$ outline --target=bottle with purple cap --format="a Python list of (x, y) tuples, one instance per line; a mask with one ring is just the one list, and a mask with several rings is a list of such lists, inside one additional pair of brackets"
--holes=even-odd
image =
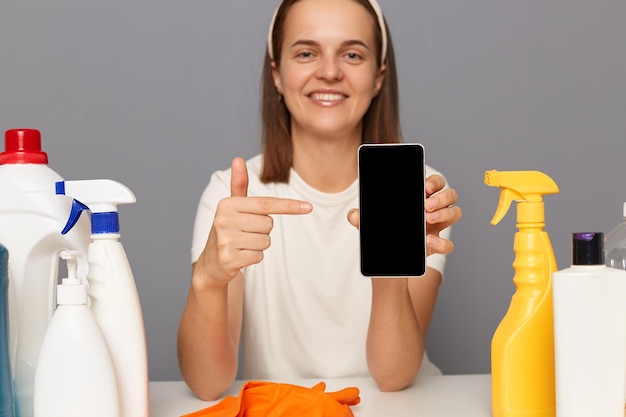
[(624, 412), (624, 395), (626, 367), (626, 294), (626, 270), (606, 267), (604, 257), (604, 233), (573, 233), (572, 238), (572, 258), (570, 267), (553, 273), (552, 281), (553, 287), (556, 405), (556, 417), (587, 417), (591, 416), (622, 417)]

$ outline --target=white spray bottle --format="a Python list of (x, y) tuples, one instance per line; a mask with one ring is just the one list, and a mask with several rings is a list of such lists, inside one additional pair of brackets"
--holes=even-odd
[(88, 248), (89, 271), (87, 276), (93, 311), (106, 339), (112, 355), (117, 377), (122, 417), (149, 417), (148, 365), (144, 323), (139, 297), (129, 262), (119, 238), (119, 219), (117, 209), (117, 204), (127, 204), (136, 202), (134, 194), (124, 185), (112, 180), (100, 179), (98, 180), (66, 181), (56, 182), (56, 193), (73, 197), (74, 201), (67, 225), (62, 233), (67, 233), (78, 220), (82, 211), (87, 210), (91, 212), (91, 242)]
[(16, 414), (22, 417), (33, 417), (33, 388), (35, 367), (40, 347), (50, 319), (56, 306), (55, 297), (59, 266), (59, 253), (65, 249), (77, 250), (83, 255), (78, 264), (78, 273), (81, 278), (85, 278), (87, 271), (86, 255), (89, 242), (89, 223), (87, 219), (81, 220), (71, 232), (65, 235), (58, 233), (65, 223), (72, 199), (57, 196), (54, 191), (55, 183), (64, 179), (48, 166), (48, 158), (41, 145), (41, 132), (36, 129), (8, 129), (5, 133), (5, 149), (0, 154), (0, 241), (5, 245), (11, 256), (8, 267), (9, 281), (10, 352), (12, 369), (15, 378)]
[(107, 342), (88, 304), (87, 284), (76, 276), (76, 263), (79, 253), (75, 251), (63, 251), (59, 256), (67, 261), (68, 275), (57, 288), (57, 300), (58, 306), (53, 315), (42, 343), (35, 371), (34, 388), (34, 417), (120, 417), (120, 407), (115, 370)]

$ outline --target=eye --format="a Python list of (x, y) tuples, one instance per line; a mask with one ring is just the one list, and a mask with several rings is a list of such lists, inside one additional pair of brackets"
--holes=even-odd
[(294, 51), (294, 56), (297, 61), (304, 62), (308, 62), (312, 60), (314, 60), (317, 55), (315, 51), (310, 49), (299, 49), (301, 50)]
[(363, 56), (361, 53), (354, 51), (350, 51), (352, 52), (348, 52), (344, 55), (348, 62), (357, 63), (363, 61)]

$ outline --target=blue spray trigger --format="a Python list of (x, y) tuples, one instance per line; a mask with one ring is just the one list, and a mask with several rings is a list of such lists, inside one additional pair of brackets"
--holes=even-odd
[(72, 203), (72, 207), (67, 223), (61, 233), (63, 235), (70, 231), (78, 221), (82, 212), (86, 210), (88, 211), (90, 210), (88, 206), (75, 199), (74, 199)]

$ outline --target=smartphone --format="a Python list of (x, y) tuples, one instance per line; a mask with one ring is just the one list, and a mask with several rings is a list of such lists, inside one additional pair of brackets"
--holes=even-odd
[(360, 257), (361, 274), (367, 277), (422, 277), (426, 270), (426, 233), (424, 204), (425, 200), (425, 162), (424, 147), (417, 143), (399, 143), (397, 144), (362, 144), (358, 150)]

